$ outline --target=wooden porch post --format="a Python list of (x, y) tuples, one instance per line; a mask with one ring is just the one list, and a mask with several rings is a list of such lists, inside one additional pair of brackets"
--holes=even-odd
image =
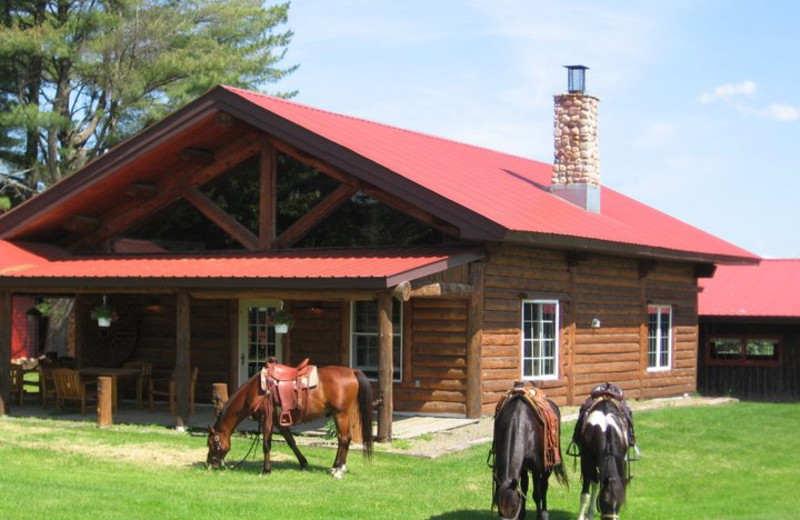
[(472, 288), (468, 302), (467, 331), (467, 368), (466, 376), (467, 380), (466, 409), (468, 418), (480, 418), (482, 414), (482, 394), (481, 361), (483, 322), (484, 270), (484, 262), (472, 262), (470, 266), (470, 284)]
[(177, 410), (176, 427), (180, 429), (187, 424), (190, 412), (189, 403), (190, 371), (190, 344), (191, 340), (190, 323), (190, 297), (187, 291), (180, 290), (177, 294), (176, 362), (175, 377), (177, 382), (176, 389)]
[(391, 293), (386, 292), (378, 295), (379, 355), (379, 395), (383, 398), (378, 420), (377, 442), (390, 442), (392, 433), (393, 399), (392, 391), (393, 385), (393, 333), (392, 314), (393, 298)]
[(12, 294), (8, 291), (2, 291), (0, 294), (0, 417), (6, 414), (6, 405), (10, 400), (11, 383), (10, 378), (10, 374), (12, 327)]

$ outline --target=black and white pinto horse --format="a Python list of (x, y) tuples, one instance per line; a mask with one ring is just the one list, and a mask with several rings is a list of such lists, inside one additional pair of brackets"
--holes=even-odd
[(627, 451), (629, 446), (627, 421), (618, 403), (613, 399), (603, 398), (590, 407), (584, 420), (578, 436), (580, 448), (582, 487), (578, 520), (590, 520), (594, 518), (596, 507), (600, 509), (601, 519), (619, 519), (619, 512), (626, 499), (627, 473)]
[[(567, 476), (562, 462), (548, 470), (544, 458), (544, 425), (523, 396), (517, 395), (509, 398), (495, 418), (493, 442), (490, 458), (495, 457), (491, 464), (493, 471), (493, 506), (497, 506), (500, 518), (504, 520), (523, 519), (526, 513), (525, 503), (529, 484), (529, 471), (533, 479), (533, 497), (536, 507), (538, 520), (546, 520), (550, 517), (547, 508), (547, 494), (550, 476), (554, 471), (560, 483), (568, 485)], [(548, 400), (549, 403), (560, 423), (560, 411), (554, 402)]]

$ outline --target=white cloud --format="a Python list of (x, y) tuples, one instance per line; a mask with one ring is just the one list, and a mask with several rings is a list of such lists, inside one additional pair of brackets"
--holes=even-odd
[(795, 107), (788, 105), (776, 103), (772, 103), (766, 108), (752, 111), (753, 113), (762, 118), (780, 121), (793, 121), (800, 118), (800, 111)]
[(744, 96), (753, 96), (758, 88), (756, 83), (748, 80), (737, 84), (725, 84), (716, 88), (711, 92), (702, 93), (699, 98), (700, 102), (705, 104), (717, 101), (722, 101), (741, 113), (758, 117), (763, 119), (787, 122), (800, 119), (800, 108), (781, 103), (771, 103), (765, 107), (757, 107), (744, 104), (736, 100)]
[(755, 93), (757, 89), (757, 83), (748, 80), (738, 84), (726, 84), (719, 86), (709, 93), (707, 92), (700, 95), (700, 102), (705, 103), (709, 103), (718, 100), (728, 101), (733, 97), (739, 95), (751, 95)]

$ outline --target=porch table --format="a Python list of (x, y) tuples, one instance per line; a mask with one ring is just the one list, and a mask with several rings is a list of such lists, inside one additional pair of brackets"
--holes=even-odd
[[(82, 377), (99, 377), (103, 376), (110, 377), (112, 382), (112, 409), (116, 412), (118, 405), (118, 379), (123, 378), (140, 379), (143, 374), (141, 368), (119, 368), (97, 367), (84, 367), (77, 370)], [(137, 402), (141, 402), (142, 397), (140, 393), (142, 388), (142, 384), (137, 384)]]

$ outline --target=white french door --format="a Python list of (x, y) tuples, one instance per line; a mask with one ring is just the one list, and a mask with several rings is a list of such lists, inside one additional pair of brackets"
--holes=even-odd
[(264, 300), (242, 299), (239, 306), (239, 373), (238, 377), (240, 385), (261, 369), (269, 358), (274, 357), (277, 361), (282, 362), (282, 335), (276, 334), (274, 328), (268, 324), (268, 316), (282, 305), (280, 300)]

